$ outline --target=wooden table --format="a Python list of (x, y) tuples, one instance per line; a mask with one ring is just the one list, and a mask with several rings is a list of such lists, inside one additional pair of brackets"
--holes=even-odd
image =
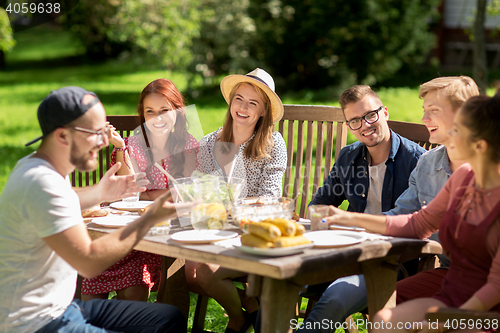
[[(295, 318), (295, 307), (299, 293), (305, 286), (334, 280), (339, 277), (357, 274), (364, 274), (368, 296), (368, 308), (370, 317), (382, 308), (395, 306), (395, 289), (397, 277), (397, 260), (400, 255), (436, 254), (443, 252), (438, 242), (394, 237), (386, 240), (372, 240), (345, 247), (333, 248), (319, 248), (307, 249), (301, 254), (274, 258), (257, 256), (244, 253), (236, 248), (227, 248), (211, 244), (183, 244), (170, 239), (172, 232), (189, 229), (173, 226), (169, 235), (146, 236), (134, 249), (159, 254), (166, 257), (162, 262), (165, 266), (174, 263), (174, 258), (218, 264), (224, 267), (248, 273), (248, 294), (252, 296), (260, 296), (262, 318), (262, 332), (291, 332), (290, 320)], [(178, 278), (175, 284), (168, 282), (166, 287), (173, 295), (168, 303), (175, 303), (188, 296), (187, 289)], [(101, 228), (89, 223), (88, 227), (91, 237), (96, 238), (114, 230)], [(183, 269), (172, 265), (170, 275), (183, 276)], [(238, 228), (231, 225), (226, 229), (240, 232)]]

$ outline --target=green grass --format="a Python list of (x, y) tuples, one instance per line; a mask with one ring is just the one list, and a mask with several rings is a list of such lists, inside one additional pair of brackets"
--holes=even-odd
[[(35, 150), (37, 146), (26, 148), (23, 144), (40, 135), (36, 114), (38, 104), (52, 90), (67, 85), (81, 86), (98, 94), (108, 114), (134, 114), (139, 94), (145, 85), (156, 78), (164, 77), (172, 80), (182, 92), (187, 92), (187, 80), (182, 71), (174, 72), (143, 65), (139, 66), (132, 61), (124, 61), (116, 60), (103, 63), (90, 63), (82, 55), (83, 47), (65, 31), (45, 25), (15, 34), (17, 44), (13, 51), (7, 55), (7, 70), (0, 73), (0, 126), (2, 135), (0, 137), (0, 192), (3, 188), (9, 175), (17, 160)], [(391, 119), (405, 121), (420, 122), (422, 112), (421, 102), (418, 98), (418, 87), (412, 88), (389, 88), (380, 90), (379, 95), (389, 111)], [(227, 107), (217, 87), (209, 89), (200, 89), (201, 94), (195, 93), (188, 100), (188, 104), (196, 104), (201, 121), (204, 133), (212, 132), (222, 124)], [(293, 104), (319, 104), (338, 105), (338, 96), (329, 95), (327, 90), (318, 93), (300, 92), (282, 95), (284, 103)], [(211, 299), (206, 322), (206, 329), (218, 332), (223, 331), (227, 321), (223, 310), (215, 301)], [(352, 142), (355, 138), (349, 134), (348, 141)], [(191, 297), (193, 307), (196, 298)], [(192, 314), (188, 322), (192, 324)]]

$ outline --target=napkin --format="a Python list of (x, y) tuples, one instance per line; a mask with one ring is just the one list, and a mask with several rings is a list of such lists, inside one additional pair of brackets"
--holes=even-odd
[(243, 245), (241, 243), (240, 237), (232, 237), (234, 238), (227, 239), (220, 241), (215, 242), (212, 244), (219, 246), (221, 246), (227, 248), (231, 248), (235, 246), (239, 246)]

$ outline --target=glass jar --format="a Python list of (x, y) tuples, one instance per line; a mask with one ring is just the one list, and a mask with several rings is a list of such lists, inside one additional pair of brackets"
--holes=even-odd
[(221, 199), (219, 188), (219, 181), (218, 177), (203, 177), (193, 179), (194, 187), (194, 198), (202, 201), (203, 202), (193, 208), (191, 212), (191, 223), (194, 229), (200, 230), (203, 229), (223, 229), (224, 226), (227, 220), (227, 211)]

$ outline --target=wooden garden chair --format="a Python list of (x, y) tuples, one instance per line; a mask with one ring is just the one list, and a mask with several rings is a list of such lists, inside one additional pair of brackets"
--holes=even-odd
[(328, 175), (334, 162), (333, 157), (337, 158), (340, 151), (347, 143), (347, 128), (342, 110), (338, 107), (317, 105), (284, 105), (284, 115), (279, 124), (279, 131), (283, 136), (286, 142), (288, 159), (284, 178), (283, 197), (297, 198), (296, 205), (296, 213), (302, 218), (306, 217), (307, 206)]

